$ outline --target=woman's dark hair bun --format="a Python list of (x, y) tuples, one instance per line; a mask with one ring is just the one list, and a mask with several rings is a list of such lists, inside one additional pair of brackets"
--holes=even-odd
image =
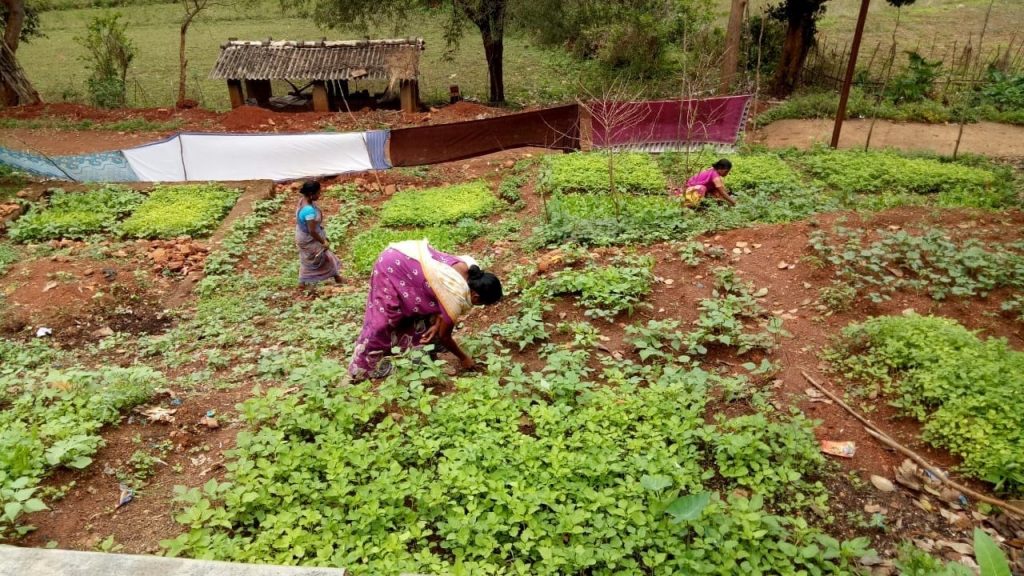
[(715, 162), (712, 166), (712, 168), (719, 169), (732, 169), (732, 163), (728, 159), (722, 158)]
[(319, 182), (314, 180), (304, 182), (300, 190), (301, 194), (307, 197), (309, 197), (317, 193), (321, 190), (321, 186)]
[(468, 284), (470, 289), (478, 295), (480, 303), (486, 305), (494, 304), (502, 299), (503, 293), (500, 281), (494, 274), (481, 270), (478, 266), (474, 265), (469, 267), (468, 276)]

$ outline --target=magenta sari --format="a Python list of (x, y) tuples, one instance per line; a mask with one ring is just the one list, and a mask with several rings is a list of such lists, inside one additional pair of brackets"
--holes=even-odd
[[(373, 267), (362, 330), (357, 340), (352, 360), (349, 366), (349, 372), (355, 380), (384, 378), (391, 370), (390, 362), (381, 361), (392, 353), (392, 348), (407, 349), (420, 346), (420, 338), (430, 326), (432, 317), (439, 314), (449, 323), (453, 321), (429, 285), (419, 261), (393, 248), (387, 248), (381, 254)], [(428, 247), (430, 255), (436, 261), (451, 266), (464, 260)]]

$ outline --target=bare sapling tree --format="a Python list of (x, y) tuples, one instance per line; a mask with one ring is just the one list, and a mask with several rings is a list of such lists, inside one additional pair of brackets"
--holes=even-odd
[[(874, 95), (874, 107), (878, 108), (882, 103), (882, 98), (886, 97), (886, 90), (889, 86), (889, 79), (892, 78), (893, 68), (896, 64), (896, 33), (899, 32), (899, 24), (900, 16), (903, 12), (903, 5), (896, 5), (896, 23), (893, 27), (892, 41), (889, 45), (889, 55), (886, 59), (886, 74), (882, 79), (882, 86), (879, 90), (878, 94)], [(867, 139), (864, 140), (864, 153), (871, 147), (871, 135), (874, 131), (874, 126), (879, 120), (878, 110), (871, 115), (871, 124), (867, 129)], [(870, 70), (870, 64), (867, 69)]]
[(603, 133), (603, 142), (600, 143), (607, 160), (609, 185), (609, 190), (616, 212), (616, 218), (621, 217), (621, 199), (615, 182), (615, 163), (619, 152), (645, 140), (642, 127), (652, 113), (649, 103), (643, 101), (644, 88), (633, 85), (628, 79), (617, 77), (598, 91), (593, 91), (584, 86), (580, 90), (586, 97), (578, 101), (579, 106), (590, 119), (591, 125)]
[(677, 124), (677, 131), (680, 135), (684, 156), (683, 172), (688, 174), (693, 172), (696, 165), (703, 162), (708, 151), (706, 146), (695, 146), (707, 142), (710, 127), (719, 121), (725, 113), (725, 103), (716, 109), (702, 109), (696, 101), (714, 94), (716, 87), (716, 73), (720, 68), (723, 56), (719, 51), (703, 49), (690, 50), (692, 46), (706, 46), (710, 30), (701, 30), (697, 34), (683, 33), (681, 41), (683, 56), (680, 76), (679, 95), (681, 103)]
[(184, 12), (180, 26), (179, 49), (179, 67), (178, 92), (176, 106), (181, 108), (186, 106), (187, 70), (186, 40), (188, 31), (195, 19), (207, 8), (224, 4), (210, 0), (179, 0)]

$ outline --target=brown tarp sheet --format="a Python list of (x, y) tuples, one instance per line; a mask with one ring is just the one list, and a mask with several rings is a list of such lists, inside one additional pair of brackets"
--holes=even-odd
[(512, 114), (480, 120), (391, 130), (389, 148), (391, 164), (396, 167), (432, 164), (463, 159), (519, 147), (541, 147), (557, 149), (579, 149), (579, 107), (575, 104), (552, 108)]

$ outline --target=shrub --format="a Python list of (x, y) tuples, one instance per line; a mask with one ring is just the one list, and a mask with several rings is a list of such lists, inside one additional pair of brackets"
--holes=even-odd
[(465, 221), (456, 225), (438, 226), (399, 230), (376, 227), (362, 232), (353, 239), (351, 251), (352, 270), (358, 274), (369, 274), (378, 256), (390, 243), (406, 240), (427, 238), (433, 247), (444, 252), (449, 252), (484, 233), (484, 226), (472, 221)]
[[(608, 158), (606, 153), (580, 153), (546, 156), (543, 160), (541, 171), (538, 180), (538, 187), (545, 193), (610, 193)], [(649, 154), (637, 153), (614, 153), (614, 179), (617, 192), (636, 194), (665, 194), (667, 190), (667, 182), (657, 165)]]
[(879, 317), (845, 328), (841, 343), (830, 355), (838, 370), (856, 379), (879, 385), (891, 398), (891, 404), (923, 423), (923, 437), (934, 446), (943, 447), (963, 458), (962, 471), (1012, 492), (1024, 487), (1024, 353), (1013, 350), (1004, 339), (982, 340), (955, 321), (943, 318), (909, 315), (898, 317)]
[(124, 107), (126, 102), (126, 78), (128, 69), (136, 53), (135, 46), (126, 33), (127, 23), (120, 21), (121, 14), (115, 12), (110, 14), (96, 16), (89, 23), (86, 35), (75, 39), (85, 48), (88, 54), (84, 59), (91, 71), (87, 84), (92, 101), (96, 106), (108, 108)]
[(186, 185), (160, 186), (152, 191), (149, 196), (120, 227), (120, 232), (125, 235), (138, 238), (168, 238), (180, 235), (200, 236), (212, 232), (224, 216), (234, 205), (240, 193), (237, 189), (231, 189), (219, 184), (190, 184)]
[(454, 222), (467, 218), (485, 216), (498, 210), (499, 206), (498, 202), (484, 181), (421, 190), (400, 192), (381, 206), (380, 223), (385, 226), (401, 226), (406, 225), (423, 226)]
[(129, 213), (143, 201), (143, 195), (123, 187), (111, 185), (81, 193), (70, 193), (59, 190), (50, 195), (47, 207), (41, 210), (33, 209), (26, 215), (16, 221), (10, 232), (12, 238), (20, 242), (35, 241), (63, 238), (80, 238), (113, 230), (116, 226), (118, 219)]

